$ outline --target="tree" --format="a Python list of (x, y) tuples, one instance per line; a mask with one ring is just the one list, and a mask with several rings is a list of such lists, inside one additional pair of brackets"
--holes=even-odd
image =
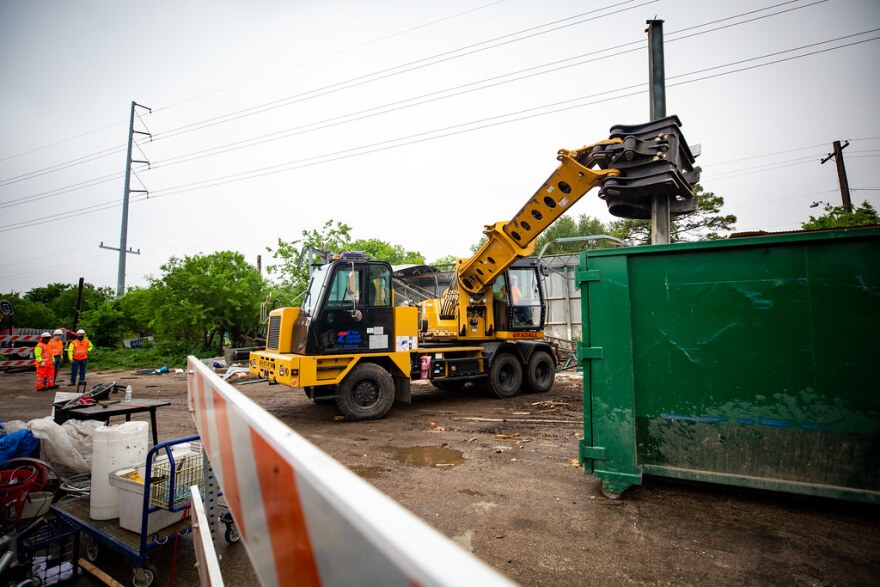
[(880, 218), (875, 210), (869, 202), (865, 201), (862, 205), (851, 212), (846, 212), (843, 206), (836, 206), (823, 202), (824, 206), (824, 214), (817, 217), (810, 216), (809, 220), (801, 225), (802, 228), (807, 230), (814, 229), (823, 229), (871, 225), (880, 223)]
[[(697, 203), (697, 208), (694, 212), (676, 217), (672, 217), (670, 225), (670, 242), (682, 242), (706, 240), (719, 240), (727, 237), (721, 232), (728, 232), (733, 230), (737, 219), (735, 215), (725, 215), (720, 212), (724, 202), (724, 198), (711, 192), (705, 192), (701, 184), (695, 184), (693, 190)], [(611, 235), (634, 245), (646, 245), (651, 243), (650, 220), (622, 219), (612, 223), (609, 229)]]
[[(57, 324), (72, 327), (76, 308), (76, 302), (78, 295), (78, 285), (70, 284), (53, 283), (46, 286), (32, 289), (25, 294), (26, 299), (44, 304), (51, 309), (55, 316)], [(84, 283), (81, 308), (83, 312), (99, 308), (114, 299), (114, 291), (109, 287), (97, 288), (89, 283)]]
[(424, 264), (425, 262), (423, 255), (415, 251), (407, 251), (400, 245), (393, 245), (379, 239), (374, 238), (370, 239), (360, 239), (352, 242), (348, 248), (354, 251), (363, 251), (368, 257), (385, 261), (393, 265), (402, 264)]
[[(329, 219), (320, 229), (302, 230), (302, 238), (287, 242), (279, 239), (275, 249), (267, 248), (277, 262), (267, 266), (267, 273), (277, 275), (277, 281), (272, 288), (272, 295), (292, 306), (308, 285), (309, 264), (322, 260), (315, 250), (335, 254), (347, 251), (363, 251), (368, 257), (396, 264), (425, 263), (421, 253), (405, 250), (401, 245), (393, 245), (377, 238), (352, 240), (350, 226)], [(304, 254), (311, 250), (309, 255)]]
[(210, 347), (216, 342), (221, 347), (224, 333), (228, 332), (234, 344), (249, 330), (259, 326), (259, 307), (264, 294), (264, 282), (257, 269), (246, 262), (242, 253), (223, 251), (207, 255), (188, 256), (181, 259), (174, 257), (161, 266), (162, 277), (152, 281), (155, 316), (150, 324), (163, 340), (184, 340), (195, 346)]
[(608, 240), (595, 240), (565, 243), (553, 243), (557, 239), (562, 238), (608, 234), (608, 229), (599, 219), (583, 214), (579, 215), (576, 221), (572, 216), (567, 214), (560, 217), (543, 232), (537, 239), (535, 252), (540, 253), (546, 245), (551, 244), (543, 254), (547, 255), (578, 251), (590, 248), (596, 248), (607, 246)]
[[(13, 328), (35, 328), (37, 329), (54, 328), (59, 324), (58, 320), (51, 308), (45, 303), (38, 301), (34, 301), (26, 297), (9, 294), (0, 297), (9, 301), (14, 308), (15, 313), (12, 319)], [(4, 329), (8, 328), (9, 318), (3, 317), (0, 321), (0, 329)]]
[(81, 327), (88, 333), (88, 337), (96, 346), (105, 347), (117, 346), (126, 333), (125, 317), (117, 302), (109, 302), (99, 307), (82, 313)]

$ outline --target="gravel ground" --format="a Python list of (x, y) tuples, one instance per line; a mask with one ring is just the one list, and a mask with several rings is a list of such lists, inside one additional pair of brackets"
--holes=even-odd
[[(563, 372), (549, 393), (497, 400), (470, 389), (454, 392), (439, 391), (427, 384), (415, 384), (413, 405), (395, 407), (387, 418), (374, 422), (338, 422), (335, 406), (314, 406), (301, 391), (258, 383), (238, 388), (262, 407), (447, 536), (508, 577), (524, 585), (636, 584), (717, 585), (875, 585), (880, 567), (880, 507), (650, 478), (619, 501), (603, 499), (597, 482), (576, 466), (578, 439), (582, 431), (582, 382), (577, 374)], [(168, 399), (173, 405), (158, 410), (160, 442), (196, 433), (186, 405), (185, 375), (137, 376), (130, 372), (90, 372), (90, 385), (110, 381), (133, 385), (135, 398)], [(33, 392), (33, 373), (0, 373), (0, 418), (29, 420), (47, 415), (52, 401), (52, 394)], [(171, 544), (156, 550), (152, 559), (159, 568), (158, 585), (168, 584), (173, 569), (177, 586), (198, 585), (191, 538), (183, 537), (175, 549)], [(223, 546), (221, 565), (227, 585), (249, 585), (257, 583), (242, 544)], [(129, 584), (130, 569), (110, 552), (99, 565), (122, 583)], [(84, 577), (76, 585), (100, 584)]]

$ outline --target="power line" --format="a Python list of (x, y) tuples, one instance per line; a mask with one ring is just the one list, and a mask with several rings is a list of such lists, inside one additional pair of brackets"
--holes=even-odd
[[(590, 52), (576, 56), (445, 89), (350, 113), (251, 138), (174, 157), (157, 163), (154, 168), (160, 168), (263, 144), (329, 128), (469, 93), (589, 63), (642, 50), (646, 41), (643, 39)], [(820, 0), (813, 3), (704, 31), (678, 38), (668, 39), (669, 43), (760, 20), (827, 1)], [(795, 2), (800, 0), (792, 0), (781, 4), (716, 20), (675, 31), (669, 34), (702, 27), (767, 10)], [(574, 60), (636, 45), (634, 48), (582, 61)], [(560, 67), (544, 69), (556, 65)]]
[(506, 0), (497, 0), (484, 5), (406, 29), (382, 37), (378, 37), (368, 41), (355, 45), (309, 60), (253, 78), (207, 92), (154, 110), (156, 112), (168, 109), (238, 87), (313, 63), (346, 53), (427, 27), (490, 7), (508, 1)]
[(16, 176), (0, 179), (0, 187), (31, 179), (96, 160), (110, 155), (125, 151), (125, 145), (110, 148), (44, 168), (36, 170)]
[[(362, 146), (267, 167), (200, 181), (154, 192), (153, 198), (203, 189), (329, 162), (339, 158), (344, 155), (348, 158), (437, 139), (527, 119), (553, 114), (564, 111), (645, 93), (644, 89), (613, 97), (572, 105), (564, 105), (577, 101), (628, 90), (645, 85), (638, 84), (573, 99), (536, 107), (470, 122)], [(767, 66), (876, 40), (880, 37), (869, 39), (823, 49), (804, 54), (692, 79), (669, 85), (682, 85)], [(32, 221), (19, 223), (15, 225), (0, 226), (0, 231), (15, 229), (58, 219), (54, 217), (45, 217)], [(777, 55), (785, 52), (776, 52), (750, 59), (731, 62), (729, 66)], [(725, 66), (715, 66), (671, 77), (685, 77), (699, 73), (718, 69)], [(807, 46), (813, 46), (851, 37), (856, 35), (850, 35)], [(545, 108), (557, 108), (546, 112), (534, 112)], [(518, 116), (509, 120), (500, 119)], [(799, 47), (787, 52), (803, 49)], [(470, 126), (474, 128), (461, 128)], [(140, 201), (144, 198), (132, 201)]]
[[(155, 111), (165, 110), (248, 83), (313, 62), (354, 50), (416, 30), (477, 11), (507, 1), (505, 0), (497, 0), (487, 4), (413, 27), (359, 44), (316, 59), (289, 67), (261, 77), (231, 85), (220, 89), (174, 103), (154, 110)], [(22, 152), (0, 158), (0, 162), (10, 160), (99, 132), (127, 122), (127, 120), (121, 120), (106, 126)]]
[[(365, 154), (411, 144), (431, 139), (410, 140), (428, 134), (433, 134), (465, 126), (469, 126), (502, 118), (525, 113), (544, 108), (554, 107), (574, 101), (592, 98), (602, 95), (624, 91), (643, 86), (645, 84), (636, 84), (636, 85), (624, 87), (608, 91), (542, 106), (470, 122), (441, 129), (398, 138), (328, 154), (311, 157), (295, 161), (230, 175), (183, 186), (180, 188), (190, 188), (183, 191), (192, 191), (197, 184), (223, 180), (236, 181), (294, 169), (331, 161), (339, 155), (356, 156), (351, 152), (367, 149), (367, 152), (358, 154)], [(672, 84), (667, 84), (668, 87), (678, 85), (682, 85), (762, 67), (796, 59), (841, 48), (847, 47), (867, 41), (876, 40), (880, 37), (874, 38), (820, 50), (805, 54), (772, 61), (764, 64), (758, 64), (726, 72), (723, 72)], [(669, 77), (669, 79), (684, 77), (708, 71), (713, 71), (725, 66), (736, 65), (781, 54), (785, 52), (776, 52), (749, 59), (736, 61), (725, 65), (706, 68)], [(495, 126), (504, 122), (479, 127), (474, 129), (462, 130), (455, 133), (445, 134), (435, 138), (439, 138), (465, 132), (470, 132), (491, 126)], [(820, 43), (795, 48), (786, 52), (801, 50), (806, 47), (822, 44), (854, 36), (853, 34)], [(540, 114), (541, 116), (561, 111), (593, 104), (598, 102), (589, 103), (567, 107), (547, 113)], [(167, 190), (176, 188), (154, 191), (154, 198), (163, 195), (170, 195)], [(647, 90), (643, 90), (610, 99), (617, 99), (643, 93)], [(387, 144), (406, 140), (403, 144), (388, 148)], [(508, 121), (513, 122), (536, 116), (530, 115)], [(203, 187), (214, 187), (223, 183), (214, 183)], [(600, 102), (608, 101), (609, 99), (599, 101)], [(373, 147), (382, 147), (377, 150)], [(173, 193), (180, 193), (178, 190)]]
[[(564, 24), (539, 32), (532, 31), (605, 10), (609, 7), (605, 7), (487, 40), (477, 43), (352, 78), (286, 97), (172, 129), (155, 135), (154, 139), (158, 140), (183, 134), (250, 116), (296, 103), (392, 77), (427, 67), (534, 37), (638, 8), (660, 0), (648, 0), (638, 5)], [(614, 8), (635, 1), (627, 0), (610, 7)], [(515, 39), (509, 38), (526, 33), (532, 33)], [(495, 46), (488, 44), (498, 42)]]
[[(454, 87), (391, 103), (313, 123), (308, 124), (297, 127), (244, 140), (183, 155), (180, 155), (160, 163), (155, 167), (161, 167), (186, 162), (193, 160), (224, 153), (242, 148), (260, 145), (265, 143), (327, 128), (401, 110), (439, 100), (457, 96), (468, 93), (545, 74), (576, 66), (594, 62), (598, 60), (621, 55), (641, 50), (645, 43), (644, 39), (637, 41), (618, 45), (595, 51), (590, 52), (574, 57), (556, 61), (494, 77)], [(669, 38), (682, 32), (736, 19), (753, 14), (770, 10), (800, 1), (801, 0), (791, 0), (778, 4), (695, 25), (668, 33), (666, 42), (672, 42), (717, 31), (762, 19), (804, 8), (827, 1), (823, 0), (777, 12), (703, 31), (677, 38)], [(464, 49), (471, 48), (500, 39), (535, 30), (591, 14), (597, 11), (590, 11), (548, 23), (492, 39), (473, 45), (468, 46)], [(593, 59), (570, 63), (554, 68), (536, 72), (534, 70), (545, 68), (582, 58), (634, 45), (638, 46), (632, 49)], [(521, 74), (526, 74), (503, 81), (496, 81), (506, 77), (515, 76)], [(586, 20), (591, 20), (618, 13), (615, 12)], [(458, 49), (440, 55), (455, 53), (463, 49)], [(579, 24), (586, 21), (578, 21), (567, 25)], [(624, 9), (619, 12), (642, 6), (638, 6)], [(224, 123), (238, 118), (228, 118)], [(522, 40), (530, 37), (523, 37), (515, 40)], [(479, 87), (472, 87), (480, 84), (485, 84)], [(310, 99), (318, 96), (312, 96), (304, 99)], [(166, 137), (177, 136), (175, 133)], [(223, 118), (231, 115), (225, 115), (218, 118)], [(138, 115), (143, 124), (143, 119)], [(302, 96), (310, 92), (298, 95)], [(260, 108), (260, 105), (252, 108)], [(441, 62), (437, 61), (431, 65)], [(337, 82), (343, 84), (348, 82)], [(551, 31), (544, 31), (540, 34)], [(173, 131), (166, 131), (172, 134)], [(200, 130), (195, 128), (191, 130)], [(635, 0), (627, 0), (631, 2)], [(394, 69), (382, 71), (389, 71)]]

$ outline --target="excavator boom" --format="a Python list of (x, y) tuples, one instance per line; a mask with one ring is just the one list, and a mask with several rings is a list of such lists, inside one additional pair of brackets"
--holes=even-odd
[(487, 225), (484, 232), (488, 238), (479, 251), (470, 258), (460, 262), (457, 269), (460, 284), (464, 290), (473, 295), (479, 294), (490, 288), (497, 277), (518, 259), (529, 256), (533, 252), (536, 238), (550, 225), (584, 195), (608, 177), (619, 175), (618, 169), (591, 169), (595, 162), (590, 154), (595, 146), (621, 143), (621, 139), (615, 138), (590, 145), (576, 151), (560, 150), (557, 159), (561, 162), (558, 167), (519, 212), (509, 221)]

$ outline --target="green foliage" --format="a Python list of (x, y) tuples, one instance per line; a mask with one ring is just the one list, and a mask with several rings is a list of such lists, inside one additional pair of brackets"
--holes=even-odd
[[(25, 297), (10, 294), (0, 296), (4, 299), (8, 300), (14, 307), (15, 313), (12, 319), (12, 323), (15, 328), (50, 328), (54, 329), (59, 322), (54, 312), (49, 305), (40, 301), (35, 301)], [(3, 317), (0, 321), (0, 329), (8, 328), (9, 318)]]
[(360, 239), (352, 242), (348, 247), (352, 251), (362, 251), (370, 258), (386, 261), (392, 265), (403, 264), (424, 264), (425, 260), (421, 253), (413, 251), (406, 251), (401, 245), (394, 245), (378, 239), (374, 238), (370, 239)]
[(102, 370), (122, 369), (127, 370), (152, 368), (157, 369), (163, 366), (167, 366), (172, 369), (177, 368), (185, 368), (187, 356), (194, 355), (199, 358), (206, 358), (216, 356), (216, 349), (212, 348), (206, 349), (190, 347), (184, 344), (174, 343), (159, 343), (154, 348), (146, 349), (103, 348), (96, 347), (90, 354), (90, 368), (98, 368)]
[(116, 301), (117, 307), (122, 314), (125, 328), (125, 334), (130, 334), (134, 337), (143, 337), (152, 335), (153, 331), (150, 325), (156, 317), (156, 292), (151, 288), (130, 288), (123, 297)]
[[(55, 323), (60, 326), (73, 327), (74, 317), (78, 292), (78, 285), (70, 284), (53, 283), (43, 287), (32, 289), (24, 295), (29, 300), (42, 303), (51, 309), (55, 316)], [(96, 309), (115, 298), (115, 292), (110, 288), (96, 288), (93, 284), (85, 283), (83, 289), (81, 311), (84, 312)]]
[[(540, 253), (546, 245), (560, 238), (599, 235), (608, 233), (608, 228), (597, 218), (582, 214), (576, 220), (571, 216), (566, 214), (560, 217), (537, 238), (535, 252)], [(597, 240), (582, 241), (567, 243), (554, 243), (547, 248), (544, 254), (548, 255), (575, 252), (587, 249), (607, 247), (610, 243), (606, 238)]]
[[(695, 184), (694, 189), (694, 194), (697, 199), (697, 210), (692, 213), (672, 218), (670, 228), (670, 242), (682, 242), (706, 240), (719, 240), (727, 237), (721, 232), (729, 232), (733, 230), (737, 219), (735, 215), (725, 215), (720, 212), (724, 204), (724, 197), (710, 192), (705, 192), (700, 184)], [(627, 242), (634, 245), (646, 245), (651, 243), (650, 220), (622, 219), (612, 223), (609, 228), (610, 234)]]
[(824, 207), (824, 214), (817, 217), (810, 216), (809, 220), (800, 226), (804, 229), (824, 229), (871, 225), (880, 223), (880, 219), (876, 211), (867, 200), (862, 205), (858, 207), (851, 212), (846, 212), (843, 206), (836, 206), (826, 203)]
[(453, 265), (456, 263), (457, 257), (453, 255), (446, 255), (428, 263), (429, 265), (436, 266)]
[(259, 308), (264, 292), (264, 282), (257, 269), (246, 262), (242, 253), (222, 251), (211, 254), (180, 258), (173, 257), (161, 267), (163, 274), (161, 278), (152, 280), (150, 295), (143, 297), (154, 304), (155, 312), (150, 324), (161, 340), (180, 340), (192, 347), (209, 347), (221, 341), (224, 331), (229, 332), (234, 344), (248, 331), (259, 326)]
[[(349, 226), (338, 221), (328, 220), (320, 229), (302, 230), (302, 238), (291, 241), (278, 240), (277, 247), (266, 249), (271, 253), (276, 262), (267, 266), (267, 272), (277, 278), (271, 289), (271, 295), (286, 305), (294, 305), (308, 284), (310, 263), (322, 262), (319, 252), (335, 254), (347, 251), (362, 251), (369, 257), (395, 264), (425, 263), (424, 258), (419, 252), (405, 250), (401, 245), (394, 245), (376, 238), (352, 240)], [(307, 257), (306, 251), (312, 251)]]
[(119, 308), (119, 303), (109, 302), (97, 308), (83, 312), (80, 327), (86, 331), (90, 340), (97, 346), (109, 347), (117, 345), (128, 331), (123, 313)]

